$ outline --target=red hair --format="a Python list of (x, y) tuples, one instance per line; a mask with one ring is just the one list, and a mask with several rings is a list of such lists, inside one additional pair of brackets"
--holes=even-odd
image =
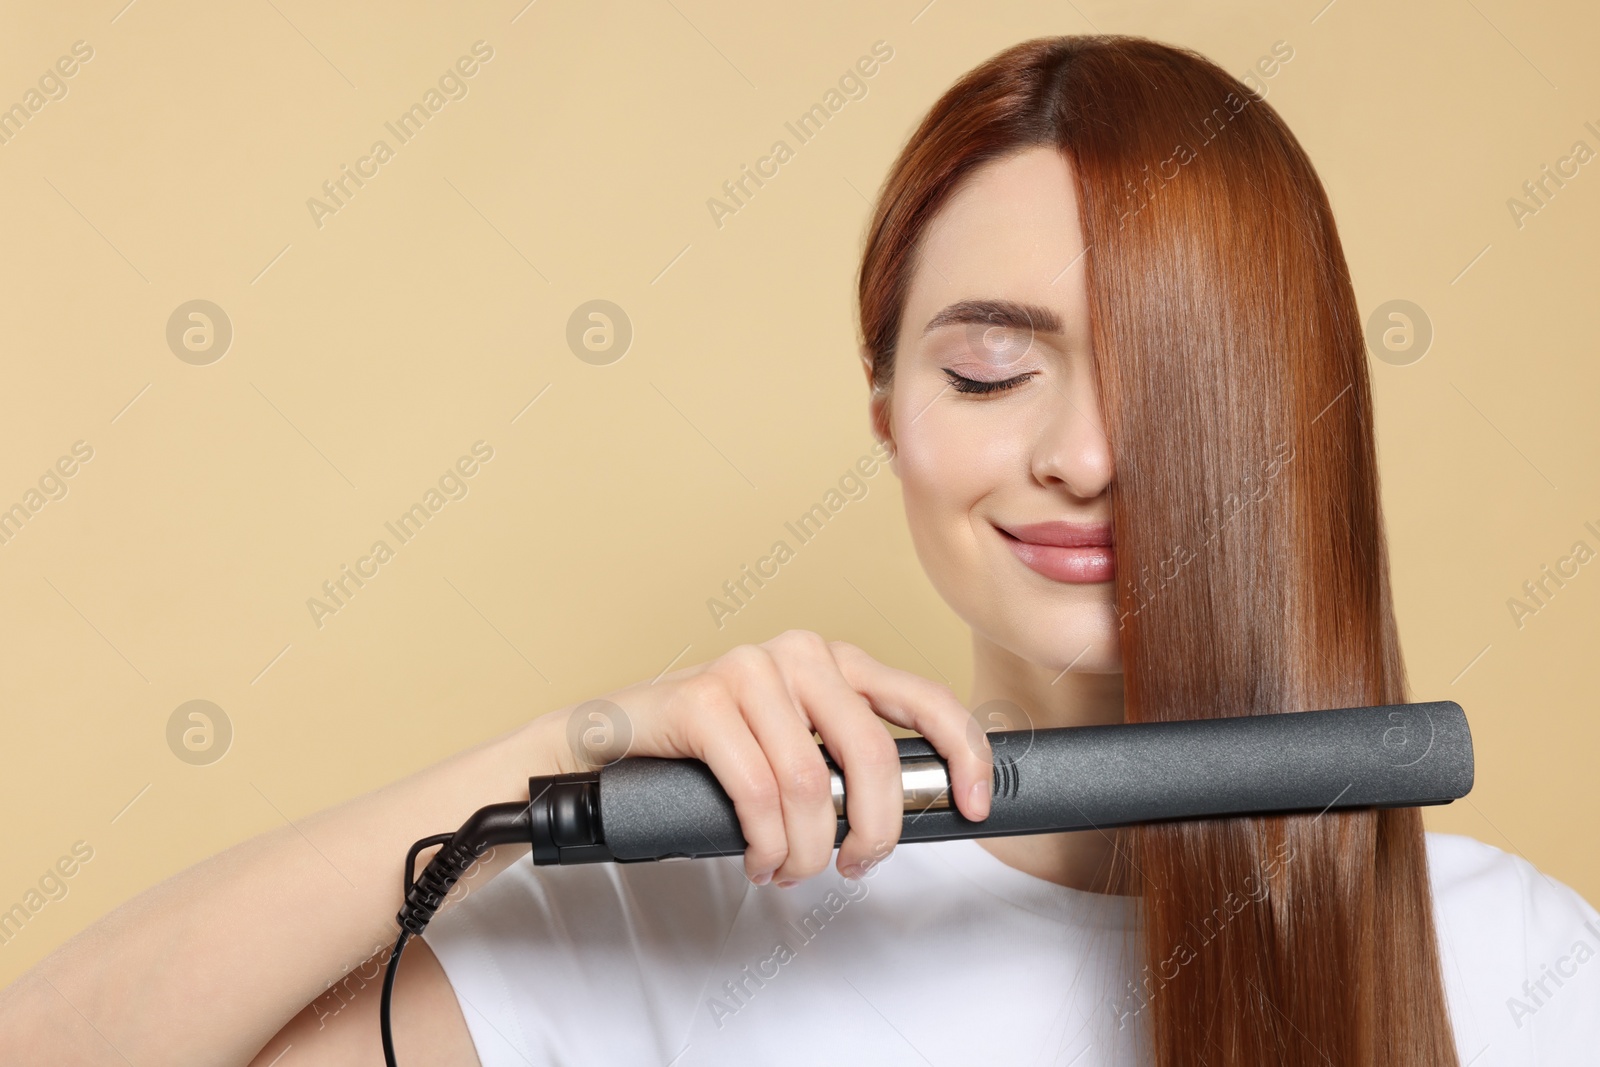
[[(876, 387), (888, 388), (917, 246), (929, 221), (975, 168), (1030, 146), (1053, 146), (1073, 163), (1084, 235), (1092, 338), (1115, 477), (1110, 489), (1128, 721), (1152, 721), (1406, 702), (1405, 685), (1387, 571), (1364, 344), (1354, 293), (1326, 194), (1305, 153), (1275, 110), (1244, 84), (1197, 53), (1126, 35), (1035, 39), (1005, 50), (961, 78), (928, 112), (893, 165), (874, 210), (858, 279), (860, 324)], [(1156, 1064), (1413, 1066), (1458, 1064), (1439, 969), (1421, 812), (1411, 807), (1152, 824), (1112, 831), (1143, 901), (1143, 965), (1126, 1013), (1149, 1027)]]

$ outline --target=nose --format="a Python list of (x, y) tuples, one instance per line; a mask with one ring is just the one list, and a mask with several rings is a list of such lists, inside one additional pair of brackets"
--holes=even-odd
[(1032, 473), (1037, 481), (1048, 488), (1063, 488), (1080, 500), (1092, 500), (1106, 491), (1113, 477), (1112, 459), (1099, 402), (1091, 383), (1074, 382), (1051, 398), (1033, 448)]

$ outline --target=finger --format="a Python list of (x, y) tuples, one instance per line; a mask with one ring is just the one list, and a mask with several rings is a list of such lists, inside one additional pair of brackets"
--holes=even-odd
[(845, 641), (832, 641), (829, 646), (846, 682), (869, 700), (879, 716), (926, 738), (946, 761), (949, 768), (953, 801), (962, 815), (973, 821), (987, 820), (992, 805), (993, 751), (975, 719), (948, 688), (920, 676), (883, 665), (858, 647)]
[(779, 788), (767, 757), (744, 718), (728, 685), (714, 673), (704, 672), (684, 681), (675, 695), (669, 721), (680, 735), (672, 742), (677, 749), (706, 763), (734, 804), (747, 845), (744, 858), (745, 875), (757, 884), (765, 884), (767, 877), (787, 859), (788, 837), (785, 827)]
[(865, 698), (846, 681), (825, 641), (814, 635), (815, 643), (806, 638), (802, 661), (808, 666), (789, 677), (805, 712), (844, 774), (849, 831), (839, 847), (837, 869), (848, 877), (858, 877), (865, 868), (885, 857), (899, 840), (903, 823), (903, 796), (898, 749), (884, 725)]
[(793, 699), (783, 673), (772, 653), (763, 648), (747, 645), (732, 650), (722, 661), (735, 677), (734, 687), (740, 710), (769, 763), (778, 786), (788, 846), (787, 856), (771, 876), (780, 883), (808, 878), (825, 869), (833, 850), (837, 824), (831, 797), (829, 768), (811, 734), (811, 726)]

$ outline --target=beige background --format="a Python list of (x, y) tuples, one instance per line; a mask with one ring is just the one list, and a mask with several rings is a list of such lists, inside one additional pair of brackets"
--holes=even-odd
[[(0, 703), (5, 715), (0, 910), (18, 901), (80, 840), (93, 857), (0, 953), (1, 982), (135, 892), (232, 843), (390, 780), (542, 712), (797, 626), (860, 643), (885, 662), (967, 687), (968, 632), (935, 595), (914, 558), (892, 475), (884, 472), (720, 631), (705, 604), (871, 446), (850, 306), (869, 197), (913, 124), (955, 77), (1003, 47), (1038, 34), (1131, 32), (1194, 47), (1241, 75), (1282, 40), (1295, 55), (1263, 82), (1329, 186), (1365, 316), (1389, 299), (1414, 300), (1433, 321), (1433, 347), (1411, 366), (1371, 363), (1398, 607), (1414, 698), (1460, 700), (1478, 739), (1478, 784), (1467, 801), (1427, 812), (1427, 824), (1515, 851), (1600, 902), (1593, 655), (1600, 614), (1600, 563), (1589, 563), (1519, 629), (1506, 601), (1600, 527), (1593, 311), (1600, 163), (1590, 163), (1519, 230), (1505, 202), (1581, 140), (1600, 150), (1600, 89), (1592, 54), (1600, 17), (1581, 3), (1133, 3), (812, 3), (795, 10), (703, 0), (379, 5), (117, 1), (9, 7), (0, 39), (0, 107), (19, 100), (80, 39), (94, 54), (0, 151), (6, 346), (0, 405), (0, 508), (18, 502), (77, 440), (94, 454), (0, 551)], [(375, 540), (479, 439), (495, 457), (338, 612), (316, 627), (305, 602)], [(305, 203), (371, 144), (479, 39), (494, 57), (320, 229)], [(578, 360), (564, 338), (574, 308), (599, 297), (623, 307), (635, 333), (625, 357), (602, 367)], [(235, 329), (226, 356), (203, 367), (178, 360), (164, 336), (173, 309), (194, 298), (215, 301)], [(168, 749), (168, 717), (196, 698), (221, 706), (235, 734), (222, 760), (196, 767)], [(879, 39), (895, 54), (813, 141), (798, 146), (782, 124), (809, 108)], [(720, 230), (705, 202), (782, 137), (796, 155)]]

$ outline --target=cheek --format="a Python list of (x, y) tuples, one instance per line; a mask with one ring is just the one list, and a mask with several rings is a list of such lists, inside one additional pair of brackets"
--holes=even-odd
[(901, 476), (910, 490), (936, 497), (948, 506), (966, 508), (1007, 485), (1015, 476), (1019, 438), (1015, 417), (1000, 420), (973, 409), (969, 402), (945, 396), (907, 411), (895, 426)]
[(896, 425), (897, 465), (908, 522), (925, 558), (948, 560), (970, 549), (982, 502), (1004, 486), (1008, 464), (1004, 438), (970, 412), (952, 410), (954, 404), (945, 397), (920, 411), (911, 408)]
[(944, 555), (943, 544), (947, 537), (951, 516), (960, 511), (951, 482), (940, 474), (949, 467), (936, 442), (917, 434), (909, 436), (902, 434), (897, 439), (897, 466), (908, 527), (919, 555), (928, 565)]
[(959, 461), (959, 450), (938, 431), (937, 411), (933, 409), (911, 408), (908, 404), (908, 410), (897, 412), (896, 427), (897, 468), (909, 511), (919, 516), (932, 515), (952, 507), (961, 495), (958, 485), (965, 473)]

